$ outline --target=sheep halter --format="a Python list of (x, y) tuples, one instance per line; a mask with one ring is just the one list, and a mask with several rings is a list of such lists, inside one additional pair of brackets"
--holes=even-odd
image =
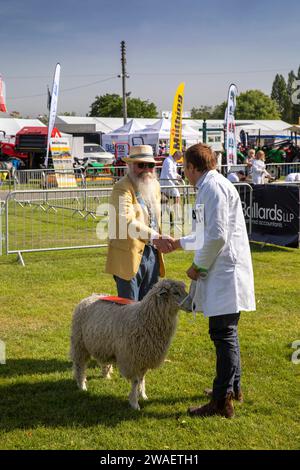
[(117, 304), (124, 305), (136, 303), (137, 302), (133, 300), (116, 296), (99, 295), (99, 300), (102, 300)]

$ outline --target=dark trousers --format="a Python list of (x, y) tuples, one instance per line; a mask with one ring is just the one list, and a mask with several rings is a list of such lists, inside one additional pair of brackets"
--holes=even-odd
[(159, 279), (159, 260), (157, 251), (153, 246), (146, 245), (143, 254), (139, 269), (135, 277), (128, 281), (116, 276), (114, 278), (117, 286), (118, 296), (138, 301), (142, 300), (147, 293)]
[(216, 376), (213, 383), (213, 398), (216, 400), (223, 399), (228, 393), (233, 391), (236, 392), (240, 390), (241, 367), (240, 358), (240, 351), (238, 335), (238, 322), (240, 317), (240, 313), (233, 314), (229, 314), (212, 317), (209, 318), (209, 332), (211, 340), (214, 342), (216, 350)]

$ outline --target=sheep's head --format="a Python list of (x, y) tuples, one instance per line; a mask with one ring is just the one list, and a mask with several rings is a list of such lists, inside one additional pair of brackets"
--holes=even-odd
[(155, 285), (156, 293), (160, 300), (164, 302), (168, 303), (177, 310), (179, 310), (182, 304), (188, 295), (188, 293), (185, 289), (185, 283), (168, 279), (165, 279), (160, 281)]

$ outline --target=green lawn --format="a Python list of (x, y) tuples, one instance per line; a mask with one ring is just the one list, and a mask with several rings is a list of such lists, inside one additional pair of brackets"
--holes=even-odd
[[(236, 406), (236, 416), (232, 421), (221, 418), (192, 419), (185, 414), (189, 405), (205, 403), (203, 389), (211, 385), (214, 375), (214, 348), (209, 339), (207, 320), (198, 314), (195, 322), (192, 316), (181, 312), (177, 333), (170, 348), (167, 360), (161, 368), (147, 373), (147, 386), (148, 402), (141, 402), (141, 412), (130, 410), (127, 400), (130, 385), (115, 371), (112, 381), (101, 380), (97, 366), (92, 362), (88, 371), (88, 393), (80, 392), (72, 378), (70, 361), (68, 357), (70, 326), (72, 311), (78, 301), (93, 292), (115, 292), (114, 284), (110, 276), (103, 274), (106, 249), (30, 254), (25, 255), (26, 268), (19, 266), (14, 255), (0, 257), (1, 288), (0, 339), (6, 342), (7, 364), (0, 366), (0, 448), (5, 449), (262, 449), (300, 449), (300, 366), (291, 362), (292, 353), (291, 342), (300, 339), (300, 251), (252, 245), (256, 285), (257, 312), (241, 314), (240, 337), (243, 367), (243, 386), (246, 403)], [(167, 256), (168, 277), (184, 280), (191, 257), (179, 252)]]

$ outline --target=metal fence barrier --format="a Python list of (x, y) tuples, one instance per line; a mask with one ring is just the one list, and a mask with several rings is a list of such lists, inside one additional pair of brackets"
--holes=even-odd
[[(108, 203), (112, 188), (65, 189), (13, 191), (7, 194), (5, 205), (5, 226), (4, 230), (5, 236), (5, 248), (6, 254), (17, 254), (20, 261), (24, 266), (22, 254), (32, 252), (104, 247), (107, 243), (106, 237), (99, 238), (98, 225), (101, 221), (101, 228), (106, 227), (108, 222)], [(183, 211), (179, 218), (174, 220), (178, 236), (182, 235), (185, 227), (188, 231), (189, 226), (186, 222), (190, 216), (186, 210), (188, 204), (193, 204), (195, 196), (194, 188), (183, 185), (178, 187), (181, 194)]]
[[(47, 189), (55, 189), (62, 186), (63, 175), (74, 175), (78, 189), (79, 188), (104, 187), (111, 186), (118, 180), (127, 174), (128, 168), (127, 166), (106, 166), (100, 169), (98, 168), (88, 168), (84, 170), (77, 168), (66, 170), (43, 169), (27, 170), (19, 170), (15, 171), (9, 176), (10, 180), (9, 190), (18, 191), (16, 190)], [(156, 171), (158, 178), (159, 178), (162, 166), (157, 166)], [(178, 166), (178, 171), (180, 172), (183, 166)]]
[(286, 176), (291, 173), (300, 173), (300, 162), (296, 162), (294, 163), (274, 163), (266, 164), (266, 169), (271, 175), (277, 179), (279, 179)]
[[(271, 175), (277, 179), (283, 178), (284, 177), (291, 173), (300, 173), (300, 162), (295, 162), (291, 163), (266, 163), (266, 169)], [(230, 173), (234, 172), (243, 171), (246, 175), (251, 173), (251, 169), (245, 164), (239, 164), (235, 165), (222, 165), (218, 168), (222, 175), (226, 176)]]
[[(101, 169), (95, 169), (89, 168), (83, 171), (78, 168), (67, 170), (41, 169), (33, 170), (19, 170), (10, 172), (6, 170), (0, 170), (0, 190), (5, 189), (9, 191), (39, 189), (54, 189), (66, 187), (62, 182), (64, 175), (70, 175), (75, 176), (76, 184), (78, 188), (98, 188), (111, 186), (127, 173), (127, 166), (112, 166)], [(267, 171), (278, 181), (279, 179), (283, 180), (289, 173), (300, 173), (300, 161), (293, 163), (276, 163), (266, 164)], [(244, 171), (244, 173), (249, 175), (251, 171), (245, 164), (240, 164), (236, 165), (221, 165), (218, 169), (225, 177), (232, 172)], [(157, 176), (160, 177), (162, 167), (158, 166), (156, 169)], [(182, 165), (178, 165), (178, 169), (179, 175), (183, 173)]]
[[(97, 224), (100, 217), (106, 216), (103, 208), (107, 203), (111, 189), (100, 188), (96, 189), (83, 189), (65, 190), (61, 189), (43, 190), (15, 191), (8, 194), (5, 204), (5, 245), (7, 254), (17, 253), (22, 264), (24, 264), (22, 253), (28, 252), (62, 250), (105, 246), (106, 242), (97, 238), (96, 233)], [(103, 212), (99, 211), (99, 217), (96, 210), (99, 205)]]
[[(108, 203), (112, 188), (91, 188), (13, 191), (8, 194), (4, 203), (5, 211), (5, 219), (2, 218), (6, 254), (17, 254), (20, 262), (24, 265), (22, 253), (102, 247), (107, 246)], [(196, 197), (196, 192), (194, 187), (185, 184), (177, 186), (180, 193), (180, 206), (175, 206), (170, 199), (162, 205), (162, 233), (169, 234), (178, 238), (190, 232), (192, 224), (192, 210)], [(243, 206), (252, 205), (252, 187), (248, 184), (238, 182), (235, 186), (239, 193)], [(246, 221), (249, 236), (251, 233), (251, 218)], [(168, 186), (161, 186), (162, 190), (171, 188)], [(101, 230), (99, 231), (99, 221)]]

